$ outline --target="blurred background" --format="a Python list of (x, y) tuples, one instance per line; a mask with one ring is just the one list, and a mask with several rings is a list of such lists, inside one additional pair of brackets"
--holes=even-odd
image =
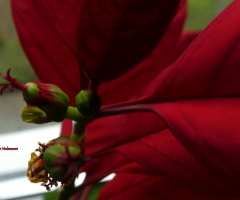
[[(12, 188), (16, 186), (12, 183), (6, 182), (10, 180), (13, 181), (23, 177), (27, 178), (25, 176), (27, 165), (27, 161), (30, 157), (30, 153), (37, 147), (37, 141), (41, 140), (42, 142), (47, 141), (58, 136), (60, 129), (60, 124), (55, 124), (39, 125), (27, 124), (21, 121), (21, 109), (25, 106), (25, 102), (22, 99), (21, 93), (16, 90), (12, 93), (6, 90), (3, 96), (0, 96), (0, 147), (14, 145), (20, 149), (15, 152), (0, 151), (0, 162), (2, 166), (0, 168), (0, 199), (16, 199), (16, 196), (26, 196), (21, 199), (42, 199), (42, 195), (35, 195), (44, 192), (44, 190), (39, 191), (35, 191), (28, 186), (21, 187), (23, 182), (19, 181), (19, 188), (20, 192), (14, 196)], [(21, 82), (25, 83), (29, 81), (33, 81), (37, 79), (37, 77), (31, 67), (22, 49), (15, 30), (11, 15), (10, 2), (9, 0), (0, 0), (0, 72), (5, 74), (8, 68), (12, 68), (12, 76), (17, 78)], [(234, 0), (189, 0), (188, 6), (189, 10), (187, 21), (185, 27), (186, 30), (203, 30), (225, 7)], [(35, 147), (29, 146), (27, 145), (34, 143)], [(28, 193), (29, 189), (33, 191), (32, 193)], [(0, 82), (4, 82), (1, 78)], [(30, 198), (25, 197), (30, 195)], [(8, 163), (7, 161), (13, 161)], [(37, 185), (36, 187), (41, 187)], [(3, 191), (5, 192), (3, 196)]]

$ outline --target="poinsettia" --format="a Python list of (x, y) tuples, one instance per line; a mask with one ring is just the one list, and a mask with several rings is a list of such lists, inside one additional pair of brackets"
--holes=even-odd
[(98, 91), (102, 97), (103, 105), (96, 119), (87, 125), (85, 155), (96, 158), (86, 164), (82, 169), (87, 172), (87, 177), (78, 196), (85, 196), (92, 184), (113, 172), (117, 173), (116, 177), (103, 188), (98, 199), (239, 199), (239, 167), (240, 161), (239, 136), (240, 128), (238, 120), (240, 115), (239, 106), (239, 84), (240, 62), (239, 49), (240, 27), (240, 1), (236, 0), (224, 11), (199, 35), (181, 33), (185, 17), (185, 1), (152, 1), (136, 0), (131, 1), (117, 0), (107, 1), (94, 0), (50, 1), (12, 0), (14, 18), (23, 47), (41, 81), (57, 84), (69, 95), (72, 103), (80, 89), (90, 88)]

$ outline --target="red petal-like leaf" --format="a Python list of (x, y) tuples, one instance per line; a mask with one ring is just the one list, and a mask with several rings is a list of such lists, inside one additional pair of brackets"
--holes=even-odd
[(185, 20), (186, 12), (186, 1), (182, 0), (180, 4), (177, 12), (167, 31), (163, 37), (154, 51), (143, 61), (132, 69), (127, 73), (120, 77), (112, 81), (104, 83), (100, 85), (99, 92), (103, 98), (103, 104), (109, 104), (127, 101), (140, 91), (159, 74), (162, 70), (170, 65), (176, 58), (175, 53), (179, 39), (181, 34), (183, 25)]
[(85, 185), (91, 184), (104, 178), (108, 175), (112, 173), (122, 172), (148, 174), (152, 174), (151, 171), (143, 167), (137, 163), (128, 158), (128, 157), (124, 156), (118, 152), (113, 151), (111, 152), (105, 155), (105, 156), (100, 158), (96, 158), (90, 162), (89, 162), (80, 170), (86, 172), (87, 174), (86, 178), (84, 182)]
[[(204, 100), (166, 103), (153, 105), (145, 105), (151, 108), (165, 121), (168, 127), (172, 130), (173, 134), (167, 129), (153, 132), (149, 132), (145, 135), (127, 140), (134, 132), (137, 136), (139, 130), (148, 126), (149, 122), (145, 123), (147, 118), (155, 119), (149, 116), (144, 118), (139, 118), (138, 123), (131, 123), (131, 115), (127, 115), (124, 128), (117, 131), (113, 123), (112, 129), (108, 124), (110, 120), (102, 121), (102, 128), (98, 127), (97, 131), (99, 135), (105, 134), (104, 129), (114, 131), (113, 136), (118, 137), (124, 131), (125, 142), (116, 145), (114, 149), (120, 152), (134, 162), (147, 169), (139, 173), (147, 173), (150, 171), (156, 175), (163, 177), (170, 181), (181, 185), (180, 188), (189, 191), (203, 198), (205, 195), (214, 197), (225, 196), (228, 198), (240, 195), (238, 190), (240, 181), (238, 176), (239, 156), (240, 149), (238, 134), (240, 127), (237, 120), (240, 116), (239, 107), (239, 99), (232, 99), (208, 99)], [(90, 174), (94, 174), (96, 171), (95, 167), (99, 161), (93, 163), (89, 162), (87, 166), (93, 169)], [(109, 162), (117, 162), (117, 156), (109, 159)], [(110, 171), (117, 172), (119, 169), (112, 166)], [(131, 127), (135, 127), (136, 131), (131, 130)], [(104, 166), (105, 161), (99, 166)], [(93, 134), (92, 130), (88, 135)], [(119, 120), (120, 124), (124, 120)], [(183, 195), (188, 195), (184, 191)], [(112, 143), (117, 144), (117, 142)]]
[(54, 27), (58, 33), (63, 39), (76, 57), (77, 57), (77, 31), (80, 14), (81, 14), (84, 3), (87, 0), (73, 0), (69, 1), (53, 0), (50, 1), (46, 0), (40, 0), (45, 8), (46, 8), (46, 11), (45, 11), (49, 18), (49, 22), (50, 21), (53, 23)]
[(120, 172), (122, 171), (130, 173), (134, 171), (134, 173), (148, 174), (152, 173), (146, 170), (141, 166), (136, 163), (134, 163), (129, 159), (117, 152), (112, 152), (107, 154), (104, 157), (95, 159), (85, 165), (82, 169), (83, 172), (84, 170), (87, 174), (87, 176), (83, 184), (79, 187), (79, 192), (74, 195), (74, 199), (79, 199), (79, 198), (82, 194), (83, 189), (99, 181), (104, 178), (111, 173), (116, 172)]
[(189, 152), (218, 179), (224, 184), (233, 190), (237, 193), (239, 192), (240, 180), (240, 171), (239, 167), (240, 163), (240, 124), (238, 119), (240, 118), (240, 98), (224, 98), (220, 99), (209, 99), (201, 100), (183, 101), (153, 105), (152, 108), (166, 123), (173, 133)]
[(96, 158), (90, 162), (85, 165), (81, 170), (87, 173), (87, 176), (84, 182), (85, 185), (91, 184), (97, 181), (99, 181), (108, 175), (114, 172), (112, 171), (122, 166), (126, 165), (131, 162), (131, 160), (122, 155), (117, 152), (110, 152), (101, 158)]
[(183, 32), (180, 39), (179, 40), (177, 46), (175, 50), (176, 52), (176, 56), (175, 54), (176, 58), (173, 60), (177, 60), (177, 59), (186, 49), (200, 33), (198, 30), (198, 32), (194, 31), (186, 31), (188, 32)]
[[(164, 176), (170, 178), (175, 181), (181, 182), (189, 186), (203, 190), (208, 190), (209, 188), (213, 191), (217, 191), (216, 187), (224, 191), (223, 188), (227, 189), (221, 184), (197, 161), (186, 150), (166, 128), (156, 116), (150, 113), (140, 113), (136, 114), (120, 115), (118, 116), (99, 119), (93, 122), (89, 125), (87, 130), (86, 149), (87, 155), (101, 150), (106, 152), (116, 150), (146, 169), (140, 173), (146, 173), (150, 171), (155, 174)], [(111, 158), (103, 154), (103, 157), (93, 162), (89, 162), (85, 169), (93, 178), (102, 171), (105, 172), (107, 167), (109, 173), (118, 171), (118, 165), (109, 167), (109, 163), (119, 163), (120, 159), (116, 156), (112, 156)], [(129, 168), (120, 170), (125, 173)]]
[(197, 37), (175, 63), (166, 69), (155, 78), (138, 96), (146, 97), (147, 95), (150, 101), (166, 101), (180, 99), (212, 97), (220, 97), (236, 96), (240, 94), (239, 85), (240, 67), (240, 42), (239, 44), (240, 36), (240, 1), (235, 1), (227, 8)]
[(160, 1), (156, 0), (149, 1), (145, 0), (90, 0), (85, 2), (85, 6), (81, 15), (79, 27), (78, 42), (79, 55), (82, 61), (82, 63), (88, 75), (92, 80), (96, 84), (107, 81), (112, 80), (128, 71), (150, 54), (150, 53), (156, 46), (158, 42), (163, 36), (166, 30), (174, 16), (178, 6), (179, 0)]
[(150, 176), (135, 174), (130, 174), (127, 173), (123, 174), (119, 174), (110, 182), (106, 185), (100, 193), (98, 200), (112, 200), (133, 199), (144, 200), (148, 199), (155, 200), (201, 200), (237, 200), (238, 198), (231, 197), (227, 196), (222, 196), (219, 194), (213, 195), (206, 193), (205, 194), (192, 191), (188, 188), (175, 182), (167, 180), (162, 177), (158, 176)]
[[(212, 99), (185, 101), (167, 103), (152, 105), (145, 105), (155, 111), (160, 118), (164, 120), (172, 133), (167, 129), (160, 131), (150, 132), (146, 135), (132, 140), (126, 141), (121, 145), (117, 145), (115, 149), (133, 161), (147, 169), (141, 173), (150, 171), (156, 175), (166, 178), (168, 180), (181, 185), (180, 189), (182, 188), (203, 198), (206, 195), (216, 199), (220, 196), (224, 196), (229, 199), (233, 197), (240, 196), (238, 188), (240, 183), (239, 175), (240, 153), (240, 140), (239, 138), (240, 126), (237, 119), (240, 118), (239, 104), (240, 98), (230, 98), (228, 99)], [(125, 131), (130, 135), (132, 133), (131, 128), (127, 128), (129, 124), (126, 123)], [(147, 126), (148, 122), (145, 125), (142, 117), (142, 121), (137, 123), (142, 127)], [(98, 134), (104, 134), (104, 130), (98, 129)], [(121, 128), (118, 133), (113, 134), (115, 137), (121, 134)], [(107, 122), (102, 122), (102, 126), (106, 128)], [(92, 167), (97, 166), (97, 161)], [(118, 159), (112, 158), (114, 162)], [(131, 126), (136, 126), (136, 122)], [(128, 121), (131, 117), (128, 115)]]
[(113, 116), (105, 118), (98, 119), (94, 121), (89, 124), (86, 130), (87, 137), (86, 138), (86, 155), (92, 154), (106, 149), (113, 148), (119, 145), (121, 145), (127, 142), (127, 143), (133, 140), (143, 137), (151, 132), (155, 132), (161, 130), (165, 128), (165, 126), (154, 114), (150, 113), (137, 113), (133, 114), (129, 114), (125, 115)]
[[(46, 82), (56, 84), (64, 90), (70, 97), (72, 101), (72, 105), (76, 94), (79, 92), (80, 86), (80, 78), (79, 65), (77, 60), (73, 53), (73, 50), (68, 47), (71, 42), (67, 42), (65, 37), (59, 33), (54, 25), (53, 21), (49, 14), (49, 10), (46, 9), (46, 5), (42, 1), (22, 0), (23, 1), (13, 0), (12, 3), (12, 7), (13, 15), (18, 33), (23, 47), (35, 71), (42, 82)], [(55, 9), (63, 9), (64, 7), (63, 3), (57, 4), (58, 1), (53, 1), (56, 2)], [(67, 12), (62, 12), (63, 16), (62, 16), (60, 12), (58, 14), (63, 17), (67, 14)], [(82, 86), (84, 86), (86, 80), (82, 78)], [(72, 11), (68, 9), (69, 16)]]
[(116, 150), (143, 166), (157, 175), (159, 175), (177, 183), (180, 183), (193, 190), (204, 193), (219, 193), (220, 190), (223, 193), (227, 193), (232, 190), (226, 187), (224, 183), (219, 182), (218, 178), (214, 177), (209, 171), (205, 169), (205, 166), (193, 157), (185, 148), (174, 136), (168, 129), (158, 132), (152, 133), (145, 137), (123, 145), (116, 148)]
[[(86, 171), (88, 175), (86, 181), (88, 184), (102, 178), (110, 173), (115, 172), (123, 172), (146, 173), (150, 174), (153, 172), (143, 166), (139, 166), (135, 161), (133, 161), (126, 156), (121, 155), (114, 150), (116, 147), (143, 137), (147, 134), (152, 131), (156, 131), (160, 130), (164, 128), (164, 124), (159, 123), (158, 118), (154, 114), (150, 113), (142, 113), (142, 115), (134, 114), (122, 115), (113, 117), (98, 119), (93, 122), (87, 127), (86, 150), (86, 154), (87, 158), (97, 158), (87, 163), (82, 169), (82, 171)], [(144, 122), (145, 126), (136, 126), (136, 124), (143, 124)], [(138, 166), (138, 171), (134, 170), (136, 165)]]

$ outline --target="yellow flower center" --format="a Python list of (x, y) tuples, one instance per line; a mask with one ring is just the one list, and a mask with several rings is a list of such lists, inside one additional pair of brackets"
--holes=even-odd
[(28, 166), (27, 175), (29, 180), (34, 183), (38, 183), (40, 182), (47, 183), (48, 179), (48, 174), (44, 168), (43, 161), (43, 159), (38, 156), (34, 153), (31, 153), (31, 158), (29, 162), (28, 161)]

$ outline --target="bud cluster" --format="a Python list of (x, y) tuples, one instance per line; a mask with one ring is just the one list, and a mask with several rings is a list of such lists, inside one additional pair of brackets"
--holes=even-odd
[(15, 88), (21, 91), (24, 99), (27, 104), (27, 106), (23, 108), (21, 114), (22, 120), (28, 123), (32, 123), (41, 124), (54, 121), (55, 122), (60, 122), (67, 118), (76, 121), (78, 125), (72, 134), (72, 138), (71, 139), (65, 136), (62, 136), (56, 139), (50, 141), (46, 144), (39, 143), (39, 148), (31, 154), (31, 158), (28, 164), (27, 176), (32, 183), (41, 183), (48, 191), (53, 185), (57, 186), (58, 182), (67, 185), (71, 183), (78, 175), (80, 167), (84, 165), (84, 150), (85, 130), (86, 124), (93, 120), (101, 108), (101, 96), (94, 90), (81, 90), (75, 99), (76, 107), (69, 106), (70, 100), (67, 94), (62, 91), (57, 85), (35, 82), (31, 82), (24, 84), (20, 83), (15, 79), (10, 76), (10, 69), (9, 69), (6, 76), (0, 73), (0, 77), (8, 81), (10, 83), (0, 83), (2, 87), (0, 93), (2, 94), (4, 90), (8, 88), (12, 91)]
[(92, 90), (81, 90), (79, 94), (75, 97), (76, 107), (77, 113), (69, 106), (70, 102), (68, 95), (61, 90), (58, 86), (52, 84), (48, 84), (36, 82), (31, 82), (24, 84), (20, 83), (15, 79), (11, 77), (9, 68), (6, 76), (0, 73), (0, 77), (1, 77), (10, 83), (0, 83), (0, 86), (2, 86), (1, 95), (5, 89), (8, 88), (12, 91), (14, 87), (15, 88), (22, 91), (23, 96), (27, 106), (22, 109), (22, 120), (28, 123), (33, 123), (40, 124), (54, 121), (55, 122), (62, 122), (65, 118), (69, 118), (78, 122), (80, 121), (86, 123), (93, 120), (96, 115), (99, 111), (101, 107), (101, 97), (96, 91)]

